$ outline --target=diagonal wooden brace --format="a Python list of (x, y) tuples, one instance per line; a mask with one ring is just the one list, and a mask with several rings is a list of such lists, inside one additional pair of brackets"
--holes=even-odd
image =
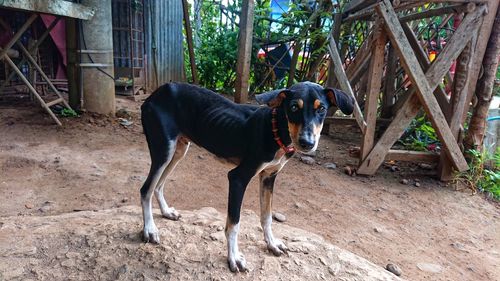
[[(414, 91), (410, 91), (401, 109), (397, 112), (393, 122), (389, 126), (372, 150), (361, 164), (357, 172), (360, 174), (373, 174), (384, 161), (385, 156), (392, 146), (399, 138), (421, 108), (419, 98)], [(463, 43), (469, 41), (473, 35), (473, 32), (477, 27), (482, 15), (486, 7), (482, 6), (466, 16), (444, 49), (421, 79), (425, 81), (430, 90), (427, 94), (432, 95), (431, 91), (436, 88), (444, 76), (452, 61), (456, 59), (465, 46)], [(458, 159), (462, 158), (459, 162), (460, 167), (456, 167), (460, 171), (468, 168), (455, 140), (452, 138), (454, 145), (460, 154), (456, 155)], [(445, 121), (434, 97), (434, 106), (437, 107), (443, 119), (442, 122)], [(451, 137), (452, 137), (450, 129), (446, 123), (445, 125)], [(384, 11), (388, 11), (387, 2), (384, 6)], [(390, 34), (391, 40), (395, 41), (393, 34)], [(391, 6), (392, 16), (396, 16)], [(400, 36), (404, 32), (400, 28), (399, 32)], [(412, 50), (408, 45), (405, 51)], [(419, 64), (414, 61), (414, 66)], [(382, 10), (382, 6), (376, 8)], [(396, 23), (400, 24), (395, 17)], [(396, 48), (396, 43), (400, 42), (393, 42)], [(394, 26), (394, 19), (391, 24)], [(388, 17), (388, 13), (383, 13)]]

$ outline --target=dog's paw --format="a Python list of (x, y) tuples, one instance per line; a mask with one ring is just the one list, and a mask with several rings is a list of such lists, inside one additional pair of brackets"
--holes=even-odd
[(232, 272), (247, 272), (248, 270), (246, 266), (246, 262), (244, 257), (240, 252), (233, 257), (228, 257), (228, 263), (229, 267)]
[(176, 221), (180, 219), (181, 216), (178, 211), (173, 208), (168, 208), (162, 212), (163, 217), (167, 218), (167, 219)]
[(267, 247), (270, 252), (271, 252), (276, 256), (280, 256), (288, 251), (288, 249), (284, 243), (281, 240), (275, 239), (274, 240), (272, 243), (267, 243)]
[(143, 238), (144, 242), (149, 243), (159, 244), (160, 243), (160, 239), (159, 232), (156, 226), (151, 226), (149, 227), (144, 227), (143, 234)]

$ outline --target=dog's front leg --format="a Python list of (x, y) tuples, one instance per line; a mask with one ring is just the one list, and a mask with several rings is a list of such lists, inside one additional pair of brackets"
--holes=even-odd
[(240, 217), (241, 205), (246, 188), (249, 182), (255, 173), (255, 169), (247, 169), (240, 165), (228, 173), (229, 185), (228, 212), (225, 231), (228, 247), (228, 264), (231, 271), (234, 272), (241, 271), (239, 272), (247, 271), (246, 262), (244, 257), (240, 252), (238, 246), (238, 236), (240, 224), (239, 225)]
[(283, 242), (278, 239), (274, 238), (272, 231), (272, 209), (271, 211), (272, 203), (272, 199), (275, 179), (277, 174), (276, 172), (269, 173), (265, 171), (263, 171), (259, 174), (260, 178), (260, 200), (261, 214), (260, 218), (261, 224), (264, 234), (264, 238), (267, 245), (268, 250), (272, 252), (275, 256), (279, 256), (286, 252), (287, 248)]

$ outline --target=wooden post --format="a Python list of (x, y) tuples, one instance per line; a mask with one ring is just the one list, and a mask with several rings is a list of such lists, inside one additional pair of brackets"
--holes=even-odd
[[(484, 17), (483, 21), (479, 29), (479, 33), (476, 46), (474, 52), (475, 55), (473, 59), (472, 66), (470, 72), (471, 80), (468, 86), (467, 91), (467, 95), (466, 104), (470, 104), (475, 90), (481, 69), (483, 59), (494, 22), (497, 10), (499, 7), (500, 1), (496, 0), (488, 0), (488, 13)], [(462, 118), (462, 122), (467, 118), (467, 112), (464, 112)]]
[(302, 47), (302, 45), (300, 41), (298, 39), (295, 43), (291, 60), (290, 68), (289, 73), (289, 77), (287, 83), (287, 87), (291, 87), (293, 85), (296, 69), (297, 64), (300, 51)]
[(392, 44), (389, 44), (387, 59), (387, 63), (386, 70), (383, 95), (382, 103), (381, 116), (383, 118), (389, 118), (393, 115), (391, 109), (394, 103), (394, 97), (396, 89), (396, 81), (397, 59), (394, 48), (393, 49)]
[[(332, 35), (335, 41), (335, 42), (339, 42), (341, 29), (342, 17), (342, 13), (336, 13), (334, 16), (334, 27), (332, 31)], [(330, 87), (334, 87), (336, 80), (332, 59), (330, 57), (329, 62), (328, 75), (327, 79), (326, 86)]]
[[(471, 66), (471, 60), (473, 56), (472, 44), (470, 41), (466, 46), (457, 60), (455, 74), (453, 82), (452, 101), (452, 115), (448, 120), (449, 125), (456, 140), (459, 141), (459, 136), (461, 127), (462, 115), (466, 108), (467, 89), (470, 78), (469, 73)], [(448, 181), (453, 179), (453, 168), (448, 157), (446, 155), (442, 154), (439, 161), (438, 172), (439, 176), (442, 181)]]
[(68, 101), (70, 106), (75, 109), (79, 109), (81, 105), (80, 98), (81, 100), (81, 93), (78, 92), (79, 86), (79, 76), (77, 64), (78, 63), (77, 46), (77, 37), (78, 39), (76, 24), (76, 20), (71, 18), (65, 18), (66, 30), (66, 38), (67, 60), (67, 67), (68, 89)]
[[(356, 99), (351, 86), (344, 70), (342, 66), (342, 62), (334, 39), (330, 37), (328, 48), (330, 56), (332, 59), (334, 70), (340, 85), (340, 88), (345, 92), (350, 95), (355, 99)], [(354, 110), (353, 114), (362, 132), (364, 133), (366, 129), (366, 123), (358, 103), (356, 102), (354, 106)]]
[(378, 103), (378, 99), (380, 94), (381, 84), (384, 66), (384, 59), (385, 47), (387, 39), (384, 33), (380, 30), (382, 27), (380, 23), (377, 23), (374, 28), (375, 30), (375, 39), (372, 48), (372, 54), (369, 69), (367, 74), (368, 80), (366, 84), (367, 88), (365, 103), (365, 114), (364, 114), (367, 125), (366, 129), (363, 135), (363, 139), (360, 156), (360, 163), (368, 154), (373, 147), (375, 135), (375, 131)]
[(238, 52), (235, 88), (235, 103), (246, 103), (248, 99), (249, 84), (248, 84), (251, 58), (252, 44), (254, 9), (254, 0), (249, 0), (247, 1), (243, 1), (240, 17), (240, 26), (239, 35)]
[(187, 0), (182, 0), (183, 8), (184, 25), (186, 34), (186, 39), (188, 47), (190, 63), (192, 78), (194, 84), (198, 84), (197, 70), (195, 60), (192, 31), (189, 16), (188, 5)]

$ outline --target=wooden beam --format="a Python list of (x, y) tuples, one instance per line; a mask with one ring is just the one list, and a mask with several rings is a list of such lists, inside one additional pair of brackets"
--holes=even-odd
[(414, 13), (400, 17), (400, 21), (404, 22), (409, 21), (417, 20), (436, 16), (441, 16), (445, 14), (455, 13), (456, 14), (466, 11), (470, 10), (470, 4), (474, 5), (476, 4), (468, 2), (470, 3), (466, 4), (459, 4), (451, 5), (434, 9), (432, 9), (422, 12)]
[(186, 39), (188, 47), (189, 56), (190, 64), (192, 79), (194, 84), (198, 84), (198, 78), (196, 64), (195, 60), (194, 47), (193, 41), (192, 30), (189, 17), (188, 5), (187, 0), (182, 0), (183, 10), (184, 25), (186, 34)]
[[(341, 13), (336, 13), (334, 16), (334, 26), (332, 30), (332, 35), (335, 41), (338, 42), (339, 40), (341, 31), (342, 15)], [(327, 79), (326, 86), (330, 87), (334, 87), (336, 80), (335, 76), (334, 67), (329, 67), (328, 70), (328, 75)], [(330, 65), (334, 64), (333, 63), (331, 57), (329, 60)], [(292, 58), (292, 63), (293, 61), (293, 56)]]
[(382, 118), (389, 118), (393, 115), (391, 109), (394, 103), (394, 98), (396, 90), (396, 82), (397, 76), (396, 78), (397, 59), (394, 48), (393, 49), (392, 44), (389, 44), (388, 52), (387, 57), (387, 64), (385, 74), (384, 88), (383, 93), (381, 115)]
[[(334, 71), (336, 75), (340, 85), (341, 90), (342, 90), (348, 94), (353, 98), (356, 99), (353, 91), (350, 84), (345, 72), (342, 66), (342, 63), (335, 41), (331, 35), (329, 41), (328, 50), (333, 63)], [(363, 115), (360, 108), (358, 103), (356, 101), (353, 114), (362, 132), (364, 133), (366, 129), (366, 123), (363, 118)]]
[[(420, 104), (415, 94), (415, 90), (413, 87), (404, 99), (404, 103), (395, 115), (394, 120), (389, 126), (367, 157), (360, 166), (357, 172), (360, 174), (373, 174), (383, 162), (385, 154), (403, 133), (420, 109)], [(448, 42), (447, 45), (426, 72), (426, 78), (429, 82), (430, 87), (435, 89), (438, 85), (445, 74), (449, 67), (449, 61), (455, 60), (462, 50), (451, 46), (468, 41), (473, 36), (474, 26), (479, 19), (478, 16), (482, 12), (480, 8), (472, 13), (467, 15)]]
[(376, 2), (376, 0), (350, 0), (345, 6), (343, 10), (344, 13), (348, 13), (352, 11), (356, 11), (368, 6)]
[[(439, 160), (440, 154), (438, 153), (425, 151), (421, 151), (399, 150), (391, 149), (385, 156), (384, 161), (390, 161), (413, 162), (418, 162), (435, 163)], [(360, 152), (360, 147), (352, 149), (348, 152), (351, 157), (359, 158)]]
[(385, 26), (389, 36), (400, 56), (402, 64), (405, 68), (406, 72), (412, 82), (418, 89), (417, 93), (424, 108), (436, 130), (436, 132), (444, 147), (445, 152), (450, 158), (458, 171), (463, 171), (468, 169), (467, 163), (449, 127), (436, 99), (433, 94), (433, 90), (430, 85), (413, 52), (411, 52), (411, 47), (406, 37), (396, 14), (389, 0), (385, 0), (375, 7), (377, 12), (385, 21)]
[(249, 84), (248, 84), (250, 67), (252, 44), (253, 25), (254, 13), (254, 0), (250, 0), (248, 1), (243, 1), (240, 17), (240, 25), (238, 47), (238, 52), (236, 76), (235, 89), (235, 102), (240, 103), (246, 103), (248, 99)]
[[(334, 116), (336, 117), (326, 117), (323, 124), (328, 125), (349, 126), (357, 125), (357, 123), (356, 119), (349, 117), (340, 117)], [(393, 120), (389, 119), (381, 118), (377, 118), (376, 122), (377, 126), (388, 126), (391, 122)]]
[[(423, 70), (425, 71), (430, 68), (431, 63), (426, 53), (418, 41), (417, 37), (415, 35), (408, 25), (408, 23), (402, 23), (402, 26), (411, 46), (417, 57)], [(436, 98), (445, 117), (448, 118), (451, 116), (451, 106), (446, 93), (439, 84), (438, 87), (434, 91), (434, 95)], [(445, 73), (449, 73), (448, 71)]]
[[(451, 117), (447, 119), (450, 125), (450, 128), (456, 140), (459, 141), (459, 135), (462, 123), (462, 116), (468, 107), (466, 104), (468, 83), (470, 82), (470, 75), (471, 63), (473, 55), (472, 42), (469, 42), (460, 55), (456, 62), (456, 68), (453, 86), (452, 101), (453, 113)], [(442, 181), (448, 181), (453, 180), (454, 174), (453, 168), (450, 164), (450, 162), (447, 156), (443, 154), (441, 155), (438, 170), (439, 176)]]
[(43, 1), (35, 0), (25, 0), (21, 1), (17, 0), (2, 0), (0, 3), (0, 8), (9, 8), (14, 9), (55, 15), (80, 19), (84, 20), (88, 20), (93, 17), (95, 12), (94, 8), (87, 7), (81, 4), (73, 3), (68, 1), (56, 0), (47, 0)]
[(384, 60), (385, 46), (387, 42), (387, 38), (382, 30), (382, 26), (379, 21), (374, 27), (375, 32), (373, 45), (372, 46), (372, 54), (368, 73), (367, 90), (365, 102), (365, 114), (364, 114), (367, 125), (366, 129), (363, 135), (363, 139), (361, 147), (360, 161), (362, 161), (373, 147), (375, 136), (375, 130), (378, 105), (378, 100), (381, 90), (381, 84), (384, 68)]

